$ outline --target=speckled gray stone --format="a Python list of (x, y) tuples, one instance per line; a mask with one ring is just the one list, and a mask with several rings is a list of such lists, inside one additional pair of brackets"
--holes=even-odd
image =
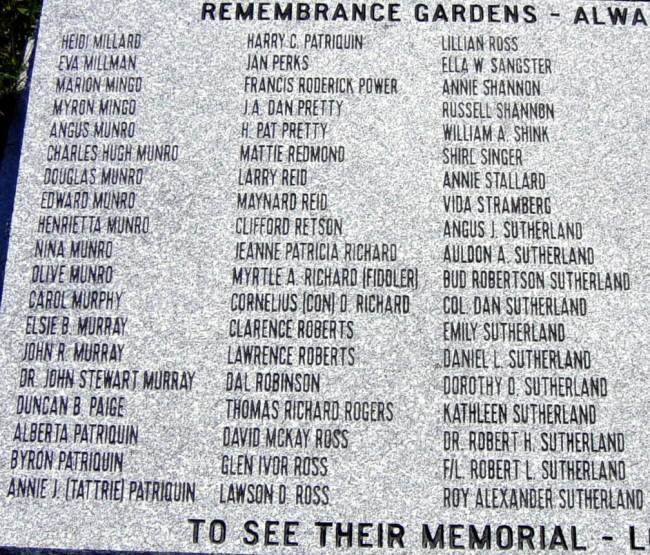
[[(548, 0), (516, 5), (520, 22), (416, 21), (434, 15), (437, 3), (401, 2), (398, 21), (201, 21), (201, 1), (47, 0), (41, 22), (14, 214), (0, 329), (0, 546), (232, 553), (451, 552), (470, 547), (470, 526), (490, 526), (492, 550), (514, 533), (512, 550), (525, 549), (530, 526), (540, 549), (540, 526), (546, 527), (547, 548), (555, 526), (592, 554), (630, 551), (629, 526), (635, 526), (637, 545), (649, 547), (650, 438), (648, 356), (648, 201), (650, 109), (647, 25), (631, 25), (636, 9), (649, 20), (647, 4)], [(238, 346), (255, 344), (295, 348), (321, 346), (355, 349), (329, 366), (232, 364)], [(307, 293), (333, 294), (337, 308), (348, 294), (348, 313), (233, 312), (233, 294), (295, 294), (299, 305)], [(301, 218), (341, 219), (342, 235), (245, 236), (238, 233), (238, 218), (262, 217)], [(472, 313), (482, 298), (499, 297), (505, 310), (509, 297), (573, 298), (586, 315), (531, 316)], [(246, 372), (253, 390), (257, 372), (319, 373), (320, 393), (227, 391), (229, 373)], [(625, 435), (623, 452), (544, 452), (544, 439), (554, 432)], [(509, 353), (527, 349), (591, 352), (589, 369), (508, 368)], [(629, 275), (629, 291), (572, 291), (552, 289), (553, 271)], [(594, 424), (518, 423), (516, 409), (528, 404), (593, 408)], [(485, 340), (483, 325), (499, 322), (555, 326), (562, 339), (555, 342)], [(544, 272), (544, 290), (472, 288), (472, 271)], [(637, 509), (562, 508), (562, 497), (579, 488), (634, 495)], [(589, 397), (526, 394), (534, 377), (605, 383), (608, 395)], [(75, 444), (73, 432), (88, 424), (137, 426), (137, 443), (126, 445)], [(101, 161), (104, 147), (115, 144), (179, 146), (171, 161)], [(233, 319), (293, 319), (294, 338), (237, 339)], [(518, 254), (530, 246), (583, 249), (593, 264), (518, 264)], [(245, 545), (253, 521), (296, 521), (295, 545)], [(85, 472), (59, 466), (59, 457), (76, 451), (112, 453), (124, 458), (122, 471)], [(284, 418), (285, 403), (294, 400), (339, 402), (342, 416), (334, 421), (298, 421)], [(578, 461), (582, 473), (604, 462), (607, 473), (626, 471), (620, 480), (550, 479), (543, 474), (560, 460)], [(504, 230), (518, 221), (539, 222), (537, 230), (566, 223), (583, 234), (576, 239), (508, 238)], [(409, 314), (357, 313), (356, 295), (409, 295)], [(47, 216), (98, 216), (102, 232), (44, 235)], [(337, 243), (342, 257), (337, 261), (286, 260), (287, 242)], [(138, 371), (135, 389), (88, 389), (81, 378), (91, 370)], [(96, 499), (93, 482), (86, 498), (65, 499), (65, 488), (82, 480), (114, 480), (126, 487), (124, 500)], [(545, 189), (488, 189), (489, 171), (544, 173)], [(238, 206), (238, 193), (297, 193), (295, 210), (257, 210)], [(138, 487), (147, 482), (191, 484), (194, 501), (138, 500)], [(304, 283), (306, 268), (357, 268), (358, 285), (320, 287)], [(344, 260), (344, 243), (396, 244), (396, 260), (355, 262)], [(541, 88), (538, 97), (484, 96), (484, 79), (522, 79)], [(545, 509), (501, 507), (503, 489), (551, 491), (553, 506)], [(288, 161), (289, 145), (344, 147), (344, 161), (328, 163)], [(274, 489), (272, 504), (226, 503), (230, 484), (267, 484)], [(504, 102), (550, 103), (554, 117), (544, 120), (498, 119)], [(234, 267), (283, 267), (281, 285), (234, 285)], [(481, 415), (507, 408), (506, 423), (454, 423), (444, 417), (464, 403), (481, 403)], [(280, 261), (236, 261), (236, 243), (279, 241)], [(111, 265), (113, 282), (104, 285), (70, 284), (70, 265)], [(486, 349), (488, 368), (445, 368), (444, 349)], [(351, 78), (353, 93), (301, 93), (300, 77)], [(537, 214), (488, 214), (487, 197), (530, 197)], [(111, 259), (71, 259), (71, 240), (112, 240)], [(307, 446), (272, 447), (263, 442), (268, 428), (310, 429)], [(446, 245), (490, 246), (491, 264), (445, 261)], [(305, 48), (305, 36), (323, 34), (362, 36), (361, 49)], [(363, 286), (363, 269), (396, 268), (401, 279), (418, 279), (402, 288)], [(229, 398), (272, 403), (268, 419), (228, 418)], [(48, 168), (97, 169), (95, 184), (47, 184)], [(492, 140), (484, 143), (448, 140), (443, 129), (452, 125), (491, 125)], [(22, 361), (27, 342), (66, 343), (66, 360)], [(66, 396), (67, 414), (18, 414), (25, 399)], [(493, 74), (501, 58), (541, 58), (542, 75)], [(318, 101), (321, 112), (309, 116), (268, 114), (269, 100)], [(333, 339), (298, 338), (298, 320), (353, 321), (335, 328)], [(94, 310), (72, 310), (72, 290), (110, 292), (115, 305)], [(355, 523), (354, 544), (337, 547), (330, 529), (323, 548), (315, 522)], [(74, 343), (105, 343), (121, 360), (72, 361)], [(481, 148), (521, 149), (522, 166), (482, 166)], [(281, 162), (243, 162), (241, 145), (285, 145)], [(492, 120), (444, 117), (444, 102), (481, 102)], [(448, 394), (445, 375), (469, 385), (500, 378), (501, 389), (493, 394)], [(109, 234), (108, 217), (148, 217), (148, 234)], [(260, 446), (223, 446), (225, 428), (262, 428)], [(295, 90), (275, 93), (247, 91), (251, 77), (293, 78)], [(92, 208), (95, 192), (135, 192), (132, 208)], [(90, 207), (47, 208), (48, 192), (69, 193), (88, 191)], [(79, 337), (78, 319), (90, 316), (111, 317), (110, 336)], [(470, 433), (507, 432), (508, 445), (489, 451), (471, 450)], [(138, 184), (100, 184), (103, 169), (121, 167), (143, 170)], [(480, 188), (455, 190), (443, 187), (446, 171), (479, 172)], [(313, 136), (282, 139), (259, 122), (327, 124), (301, 128)], [(101, 78), (100, 91), (56, 92), (60, 78)], [(113, 56), (125, 66), (115, 71), (75, 69), (88, 55)], [(376, 542), (377, 522), (404, 527), (403, 548)], [(240, 170), (270, 168), (279, 172), (274, 184), (241, 185)], [(168, 385), (188, 385), (188, 391), (144, 390), (144, 372), (168, 372)], [(445, 164), (445, 148), (473, 148), (478, 164), (471, 167)], [(36, 308), (29, 305), (43, 291), (66, 291), (68, 308)], [(75, 370), (73, 387), (41, 387), (46, 369)], [(133, 138), (94, 138), (95, 122), (125, 123)], [(248, 48), (249, 33), (284, 33), (283, 48)], [(348, 448), (317, 447), (318, 430), (347, 430)], [(101, 99), (133, 101), (135, 113), (123, 117), (98, 113)], [(137, 92), (106, 93), (106, 76), (142, 78)], [(505, 8), (458, 1), (469, 17), (505, 18)], [(396, 80), (392, 95), (359, 92), (359, 80), (370, 78)], [(287, 475), (258, 475), (261, 456), (286, 457)], [(476, 95), (446, 94), (444, 80), (478, 79)], [(546, 126), (549, 142), (515, 143), (524, 125)], [(445, 526), (444, 544), (423, 548), (422, 525)], [(250, 56), (292, 55), (265, 71), (247, 70)], [(63, 240), (64, 258), (37, 256), (37, 240)], [(122, 398), (122, 416), (89, 414), (105, 397)], [(56, 114), (57, 100), (87, 101), (95, 113)], [(307, 185), (287, 186), (279, 183), (282, 169), (308, 169)], [(104, 32), (109, 44), (131, 35), (133, 49), (92, 48), (93, 39)], [(486, 41), (483, 52), (442, 51), (445, 44), (458, 46), (479, 35)], [(303, 193), (327, 194), (326, 210), (302, 210)], [(444, 224), (453, 220), (468, 234), (484, 226), (486, 237), (449, 238)], [(372, 421), (345, 418), (346, 402), (366, 404)], [(445, 507), (445, 487), (468, 493), (468, 506)], [(69, 442), (48, 442), (47, 425), (68, 424)], [(466, 289), (444, 288), (445, 272), (466, 271)], [(478, 324), (478, 332), (450, 342), (451, 325)], [(315, 488), (326, 488), (327, 505), (298, 504)], [(210, 543), (210, 522), (226, 522), (226, 542)], [(496, 508), (475, 506), (477, 491), (494, 491)], [(627, 25), (602, 24), (614, 9), (627, 9)], [(358, 545), (358, 523), (374, 523), (365, 548)], [(42, 488), (44, 499), (20, 496), (18, 484)], [(455, 194), (473, 210), (456, 212), (444, 201)], [(53, 319), (58, 318), (54, 336), (35, 333)], [(490, 51), (490, 44), (514, 43), (518, 51)], [(466, 314), (445, 314), (461, 297)], [(64, 283), (42, 284), (37, 276), (60, 276)], [(582, 5), (589, 23), (573, 21)], [(258, 99), (262, 114), (244, 113)], [(33, 367), (36, 387), (21, 387), (30, 375)], [(482, 75), (475, 72), (475, 58), (485, 59)], [(74, 137), (85, 123), (90, 137)], [(76, 43), (79, 35), (87, 35), (91, 46)], [(297, 476), (297, 457), (308, 475)], [(289, 268), (295, 269), (296, 283), (288, 283)], [(493, 350), (503, 368), (493, 367)], [(457, 432), (459, 450), (450, 450)], [(65, 316), (70, 333), (61, 334)], [(286, 486), (287, 500), (277, 501)]]

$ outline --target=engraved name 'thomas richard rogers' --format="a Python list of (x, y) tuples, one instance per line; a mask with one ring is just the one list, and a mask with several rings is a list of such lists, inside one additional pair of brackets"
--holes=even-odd
[(648, 8), (640, 2), (570, 0), (417, 2), (187, 2), (109, 1), (49, 0), (45, 4), (37, 38), (0, 312), (0, 548), (186, 553), (411, 553), (473, 551), (624, 553), (650, 549), (648, 385), (648, 108)]

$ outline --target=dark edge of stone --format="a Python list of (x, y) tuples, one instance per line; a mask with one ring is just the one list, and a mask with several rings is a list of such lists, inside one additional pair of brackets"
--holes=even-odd
[(0, 308), (2, 305), (7, 258), (11, 231), (11, 225), (20, 164), (22, 146), (28, 108), (32, 77), (40, 24), (39, 21), (33, 36), (34, 41), (28, 63), (26, 84), (18, 99), (18, 106), (9, 128), (4, 153), (0, 152)]

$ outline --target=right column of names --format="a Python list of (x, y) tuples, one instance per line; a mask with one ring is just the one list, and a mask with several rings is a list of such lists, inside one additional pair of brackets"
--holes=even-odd
[(442, 169), (439, 195), (443, 216), (436, 256), (441, 262), (443, 323), (440, 329), (443, 395), (441, 420), (444, 455), (439, 471), (444, 480), (439, 494), (445, 508), (539, 510), (641, 510), (644, 492), (634, 487), (635, 473), (627, 461), (625, 431), (609, 428), (607, 397), (612, 394), (610, 370), (599, 359), (598, 342), (586, 335), (583, 325), (593, 317), (593, 305), (603, 296), (625, 296), (632, 289), (631, 278), (624, 268), (604, 268), (595, 242), (601, 230), (575, 218), (557, 197), (562, 184), (553, 174), (551, 149), (556, 138), (554, 124), (562, 111), (549, 92), (549, 82), (558, 70), (557, 61), (535, 50), (525, 36), (447, 35), (439, 39), (441, 103), (438, 118)]

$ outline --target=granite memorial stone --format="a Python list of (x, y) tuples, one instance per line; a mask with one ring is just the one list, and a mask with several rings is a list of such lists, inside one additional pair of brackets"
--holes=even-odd
[(401, 2), (209, 2), (181, 0), (46, 0), (37, 39), (0, 316), (0, 547), (33, 549), (286, 554), (558, 550), (611, 554), (650, 550), (649, 184), (650, 172), (650, 6), (644, 2), (573, 0)]

